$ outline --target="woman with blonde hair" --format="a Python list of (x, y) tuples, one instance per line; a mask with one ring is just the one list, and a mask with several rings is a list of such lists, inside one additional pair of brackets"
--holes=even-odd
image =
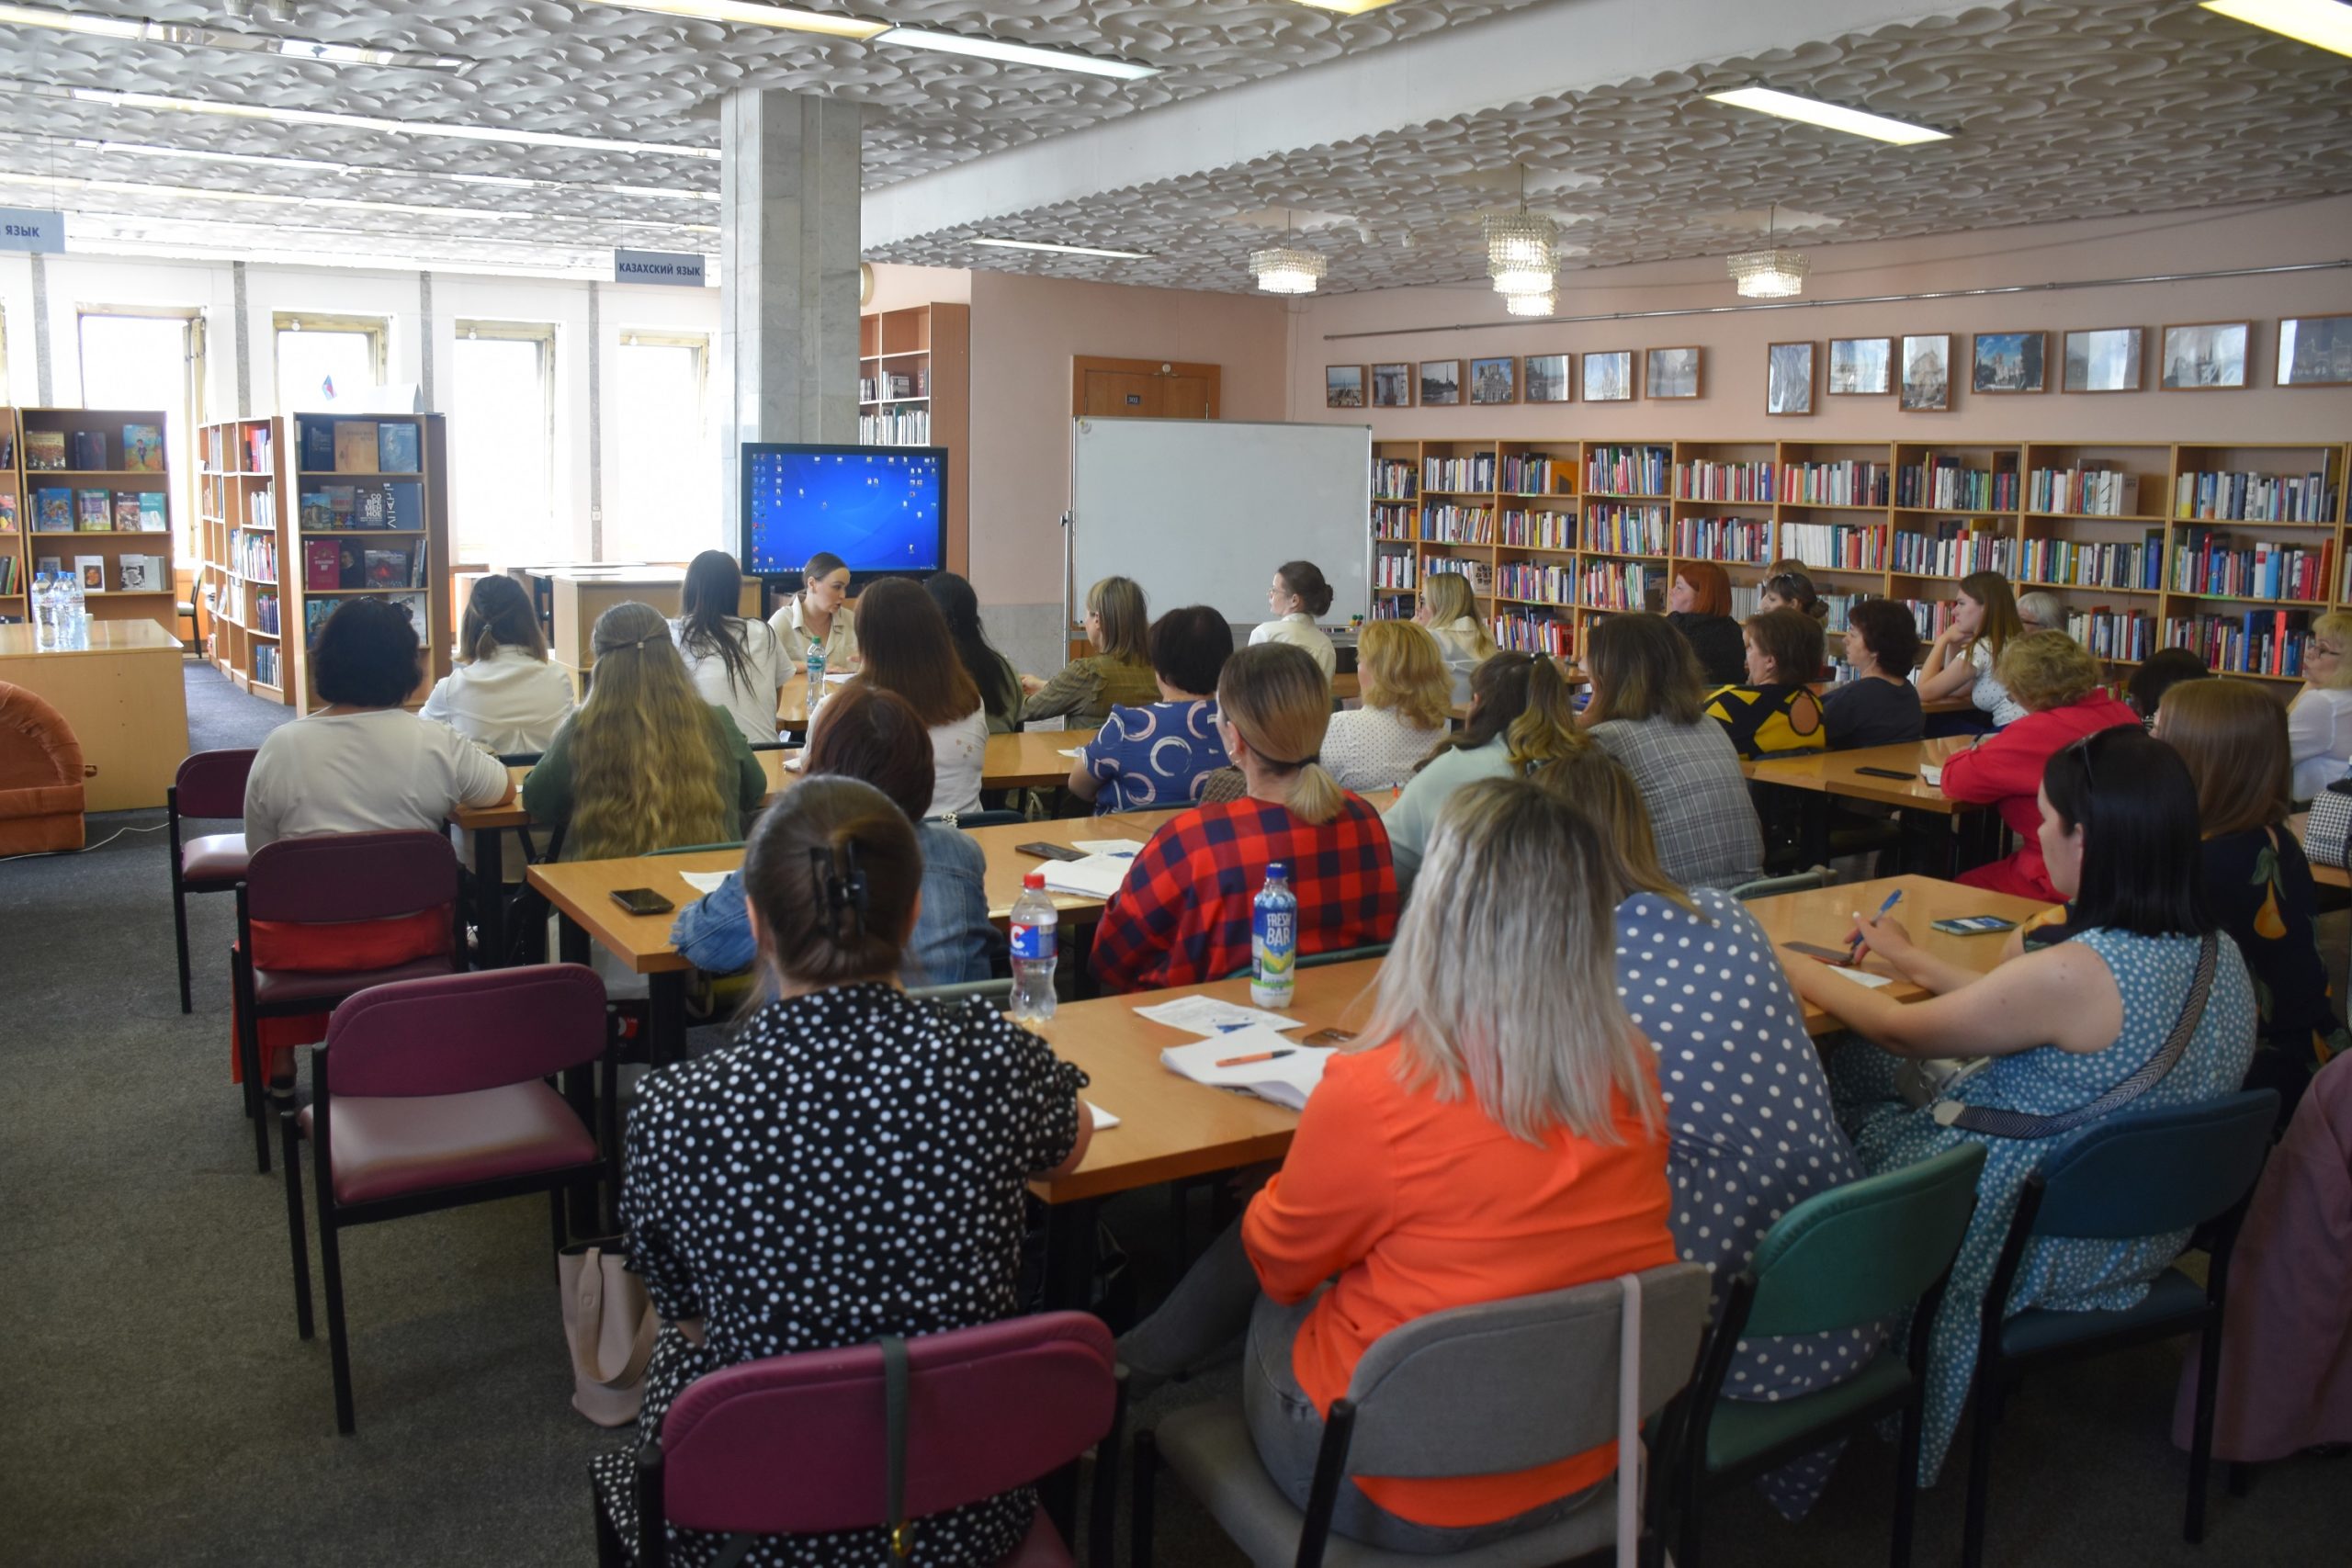
[(1975, 707), (1989, 715), (1994, 727), (2004, 727), (2023, 716), (2027, 710), (2000, 682), (1996, 668), (2008, 643), (2025, 635), (2011, 585), (2001, 573), (1987, 570), (1973, 573), (1961, 580), (1949, 625), (1931, 643), (1917, 682), (1923, 702), (1931, 702), (1967, 693)]
[(1468, 701), (1470, 677), (1476, 668), (1498, 650), (1487, 625), (1478, 617), (1476, 597), (1467, 577), (1460, 571), (1431, 571), (1424, 574), (1414, 620), (1427, 627), (1441, 648), (1453, 682), (1453, 702), (1461, 703)]
[(1324, 764), (1344, 788), (1363, 792), (1400, 786), (1446, 736), (1453, 685), (1438, 638), (1419, 626), (1404, 620), (1376, 620), (1363, 626), (1358, 644), (1362, 707), (1332, 715), (1322, 750)]
[(621, 858), (667, 848), (739, 839), (766, 794), (766, 777), (731, 717), (705, 701), (689, 677), (665, 619), (650, 605), (628, 601), (603, 613), (592, 631), (594, 667), (588, 699), (559, 731), (523, 784), (523, 801), (534, 820), (561, 831), (565, 860)]
[(1049, 682), (1025, 673), (1019, 678), (1025, 699), (1020, 714), (1024, 723), (1059, 716), (1080, 728), (1099, 728), (1114, 705), (1143, 706), (1158, 699), (1158, 687), (1149, 656), (1150, 625), (1143, 589), (1129, 578), (1113, 576), (1097, 581), (1087, 593), (1084, 629), (1093, 652), (1070, 660)]
[(570, 675), (550, 662), (544, 632), (527, 592), (513, 578), (494, 573), (474, 582), (462, 620), (458, 664), (433, 687), (420, 716), (444, 723), (461, 736), (501, 756), (542, 752), (575, 705)]
[(1639, 787), (1657, 831), (1660, 863), (1668, 875), (1682, 886), (1734, 889), (1761, 874), (1762, 832), (1737, 753), (1723, 727), (1706, 716), (1704, 674), (1691, 643), (1665, 620), (1636, 613), (1606, 615), (1587, 635), (1587, 660), (1594, 694), (1581, 718), (1588, 735), (1627, 769)]
[(2295, 801), (2312, 800), (2330, 783), (2345, 776), (2352, 762), (2352, 614), (2336, 610), (2315, 618), (2306, 640), (2303, 660), (2304, 684), (2287, 711), (2292, 771), (2291, 792)]
[(1318, 759), (1329, 715), (1329, 682), (1309, 654), (1290, 643), (1272, 642), (1247, 647), (1227, 660), (1217, 684), (1217, 729), (1247, 784), (1245, 796), (1195, 807), (1163, 823), (1136, 859), (1124, 885), (1105, 905), (1092, 947), (1091, 971), (1105, 990), (1126, 991), (1201, 983), (1236, 974), (1251, 961), (1251, 904), (1273, 865), (1284, 867), (1298, 902), (1296, 952), (1303, 956), (1387, 941), (1395, 929), (1398, 897), (1387, 834), (1375, 809), (1339, 785)]
[[(1565, 800), (1521, 778), (1473, 783), (1450, 798), (1428, 851), (1429, 874), (1377, 977), (1373, 1013), (1351, 1048), (1329, 1059), (1282, 1167), (1155, 1315), (1120, 1341), (1121, 1361), (1149, 1378), (1205, 1364), (1247, 1327), (1242, 1400), (1259, 1457), (1278, 1490), (1303, 1506), (1327, 1413), (1374, 1342), (1404, 1324), (1450, 1308), (1555, 1291), (1673, 1262), (1666, 1131), (1653, 1055), (1620, 999), (1611, 964), (1613, 897), (1601, 835)], [(1377, 1550), (1422, 1552), (1464, 1551), (1557, 1520), (1590, 1501), (1614, 1469), (1613, 1446), (1601, 1446), (1531, 1471), (1441, 1479), (1360, 1476), (1340, 1489), (1333, 1529)]]
[(1446, 798), (1476, 779), (1519, 773), (1583, 746), (1570, 688), (1556, 659), (1515, 652), (1497, 655), (1480, 666), (1474, 682), (1470, 716), (1462, 733), (1443, 738), (1415, 771), (1385, 818), (1400, 886), (1411, 885)]

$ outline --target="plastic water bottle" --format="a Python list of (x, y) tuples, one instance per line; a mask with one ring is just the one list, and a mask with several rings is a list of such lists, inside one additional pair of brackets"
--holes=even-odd
[(58, 647), (66, 649), (87, 649), (87, 615), (85, 596), (77, 573), (65, 573), (60, 577), (60, 606), (58, 615)]
[(1054, 1018), (1057, 1005), (1054, 986), (1058, 914), (1046, 890), (1045, 873), (1039, 869), (1024, 874), (1023, 891), (1012, 908), (1009, 918), (1011, 957), (1013, 978), (1011, 1011), (1015, 1021), (1043, 1021)]
[(58, 606), (55, 583), (50, 572), (42, 571), (36, 574), (31, 592), (31, 605), (35, 625), (36, 648), (42, 649), (52, 649), (58, 646)]
[(1285, 863), (1269, 863), (1264, 886), (1253, 902), (1251, 1000), (1259, 1008), (1289, 1008), (1295, 996), (1298, 901), (1290, 886)]
[(812, 721), (825, 694), (826, 653), (823, 643), (813, 639), (808, 644), (806, 660), (806, 686), (805, 707), (807, 717)]

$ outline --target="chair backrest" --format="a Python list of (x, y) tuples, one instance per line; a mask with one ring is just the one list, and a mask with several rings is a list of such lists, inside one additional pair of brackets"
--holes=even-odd
[(1010, 999), (1013, 983), (1010, 976), (978, 981), (945, 984), (908, 988), (908, 997), (939, 1002), (949, 1002), (972, 998)]
[(1734, 897), (1744, 901), (1791, 893), (1815, 890), (1830, 886), (1834, 879), (1834, 873), (1827, 866), (1816, 866), (1805, 871), (1779, 876), (1758, 878), (1741, 885), (1734, 890)]
[(390, 830), (278, 840), (252, 853), (246, 877), (246, 908), (251, 919), (298, 923), (331, 923), (393, 918), (454, 903), (458, 896), (458, 864), (450, 840), (441, 833), (423, 830)]
[(608, 1024), (604, 984), (592, 968), (574, 964), (544, 964), (421, 978), (372, 987), (345, 1000), (331, 1016), (325, 1045), (335, 1095), (389, 1098), (458, 1094), (526, 1082), (593, 1061), (604, 1053)]
[(1970, 1141), (1921, 1162), (1815, 1194), (1786, 1211), (1766, 1233), (1747, 1268), (1757, 1286), (1743, 1334), (1751, 1337), (1774, 1337), (1824, 1332), (1882, 1321), (1917, 1300), (1949, 1267), (1971, 1222), (1985, 1149)]
[(1301, 970), (1370, 959), (1385, 958), (1393, 944), (1381, 942), (1308, 954), (1303, 953), (1296, 958), (1295, 966)]
[(254, 749), (224, 749), (192, 753), (184, 759), (175, 774), (174, 795), (179, 816), (204, 818), (243, 818), (247, 777), (256, 752)]
[(2036, 1173), (2042, 1189), (2032, 1235), (2072, 1237), (2129, 1239), (2191, 1229), (2226, 1212), (2248, 1192), (2262, 1168), (2278, 1111), (2276, 1090), (2245, 1090), (2196, 1105), (2118, 1112), (2048, 1159)]
[(746, 848), (746, 840), (735, 840), (669, 847), (648, 852), (648, 856), (672, 855), (712, 851), (739, 850)]
[[(664, 1515), (675, 1526), (714, 1532), (816, 1532), (871, 1528), (886, 1523), (886, 1421), (882, 1351), (865, 1346), (739, 1363), (696, 1380), (679, 1394), (661, 1424)], [(909, 1518), (944, 1511), (1034, 1481), (1062, 1466), (1110, 1431), (1115, 1405), (1114, 1352), (1108, 1328), (1090, 1314), (1061, 1311), (910, 1339), (905, 1508)]]
[[(1359, 1360), (1349, 1393), (1358, 1410), (1348, 1460), (1351, 1472), (1384, 1476), (1443, 1477), (1510, 1472), (1549, 1463), (1616, 1439), (1623, 1292), (1614, 1278), (1566, 1290), (1453, 1309), (1416, 1319), (1379, 1337)], [(1644, 1271), (1640, 1395), (1645, 1417), (1662, 1408), (1690, 1378), (1709, 1306), (1708, 1273), (1696, 1263), (1676, 1263)]]
[(0, 789), (15, 789), (81, 786), (85, 778), (83, 751), (69, 723), (59, 710), (33, 690), (0, 681)]

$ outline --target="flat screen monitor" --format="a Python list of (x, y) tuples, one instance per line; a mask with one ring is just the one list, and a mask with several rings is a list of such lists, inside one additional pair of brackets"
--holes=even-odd
[(947, 455), (945, 448), (745, 443), (741, 447), (742, 558), (746, 572), (764, 578), (798, 574), (811, 556), (825, 550), (843, 559), (854, 577), (942, 570), (946, 561), (944, 505)]

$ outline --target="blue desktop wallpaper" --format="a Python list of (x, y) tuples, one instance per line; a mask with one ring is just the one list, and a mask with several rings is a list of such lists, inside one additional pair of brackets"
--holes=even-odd
[(791, 451), (744, 447), (747, 481), (745, 569), (755, 575), (799, 571), (813, 554), (825, 549), (842, 558), (854, 573), (936, 570), (944, 567), (942, 509), (944, 457), (934, 451), (880, 448)]

